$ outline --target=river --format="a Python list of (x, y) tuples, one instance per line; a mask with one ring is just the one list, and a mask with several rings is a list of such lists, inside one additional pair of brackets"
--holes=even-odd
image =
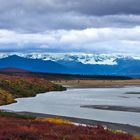
[(67, 91), (55, 92), (49, 92), (41, 94), (39, 94), (35, 97), (23, 98), (19, 98), (17, 99), (17, 103), (15, 103), (8, 105), (1, 106), (0, 108), (3, 109), (15, 111), (24, 111), (41, 113), (57, 115), (65, 116), (82, 118), (87, 119), (102, 121), (117, 123), (128, 124), (138, 126), (140, 126), (140, 113), (134, 112), (114, 111), (97, 109), (83, 108), (80, 106), (89, 105), (108, 105), (130, 107), (140, 107), (140, 94), (124, 94), (127, 92), (138, 92), (140, 91), (140, 87), (130, 86), (132, 87), (114, 88), (86, 88), (68, 89)]

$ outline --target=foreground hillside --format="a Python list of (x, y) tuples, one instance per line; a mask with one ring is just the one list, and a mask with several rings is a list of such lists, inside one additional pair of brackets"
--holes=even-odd
[(0, 112), (0, 123), (1, 121), (0, 128), (0, 139), (3, 140), (138, 140), (140, 139), (127, 134), (115, 131), (112, 131), (104, 128), (100, 126), (81, 126), (75, 125), (69, 121), (58, 118), (39, 119), (37, 118), (30, 117), (18, 115), (10, 113), (6, 113)]
[(38, 93), (41, 93), (51, 91), (57, 91), (66, 90), (62, 86), (54, 84), (44, 79), (38, 78), (28, 77), (22, 77), (22, 78), (17, 76), (13, 76), (3, 75), (1, 73), (0, 78), (0, 105), (2, 105), (12, 103), (16, 101), (13, 99), (20, 97), (27, 97), (34, 96)]

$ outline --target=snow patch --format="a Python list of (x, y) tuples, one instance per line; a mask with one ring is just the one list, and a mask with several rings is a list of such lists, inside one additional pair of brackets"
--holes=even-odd
[(35, 59), (40, 59), (45, 61), (49, 60), (57, 62), (57, 61), (72, 62), (79, 62), (85, 64), (92, 64), (109, 65), (115, 65), (117, 64), (116, 59), (129, 59), (127, 58), (131, 59), (140, 60), (140, 56), (123, 55), (119, 54), (95, 54), (79, 53), (0, 53), (0, 59), (5, 58), (12, 55), (16, 55), (21, 57)]

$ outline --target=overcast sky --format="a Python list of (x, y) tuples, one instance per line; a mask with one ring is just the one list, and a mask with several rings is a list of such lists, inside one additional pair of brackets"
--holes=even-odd
[(21, 0), (0, 0), (0, 51), (10, 51), (41, 52), (70, 52), (103, 53), (127, 53), (140, 54), (140, 0)]

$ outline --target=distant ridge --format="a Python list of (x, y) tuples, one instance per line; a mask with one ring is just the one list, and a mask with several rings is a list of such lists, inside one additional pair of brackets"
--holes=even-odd
[[(39, 58), (30, 58), (16, 55), (12, 55), (2, 58), (0, 58), (0, 69), (6, 68), (7, 69), (3, 71), (13, 72), (17, 71), (21, 72), (25, 71), (46, 73), (61, 74), (69, 74), (88, 75), (98, 75), (119, 76), (132, 77), (136, 78), (137, 76), (139, 79), (140, 75), (140, 60), (135, 59), (131, 58), (116, 58), (115, 61), (116, 64), (112, 65), (98, 64), (87, 64), (79, 62), (75, 57), (71, 60), (64, 59), (50, 60), (43, 59)], [(18, 70), (16, 69), (15, 71), (15, 68), (18, 68)]]
[(9, 67), (5, 67), (7, 68), (2, 68), (1, 67), (0, 72), (23, 72), (23, 73), (27, 72), (31, 72), (31, 71), (19, 68)]
[(66, 72), (66, 67), (56, 62), (50, 61), (51, 60), (46, 61), (38, 59), (33, 59), (21, 57), (16, 55), (14, 55), (4, 58), (0, 59), (0, 68), (19, 68), (24, 70), (28, 70), (34, 72), (45, 72), (60, 73), (64, 71), (65, 70)]

